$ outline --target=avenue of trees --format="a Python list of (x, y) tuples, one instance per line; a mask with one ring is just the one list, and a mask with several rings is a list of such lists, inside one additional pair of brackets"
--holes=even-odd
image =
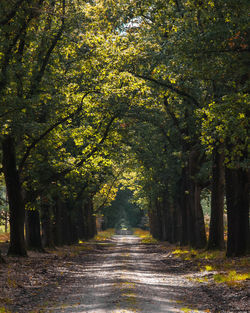
[[(0, 5), (0, 152), (1, 162), (0, 186), (7, 190), (10, 219), (10, 238), (9, 255), (26, 256), (28, 248), (43, 251), (43, 248), (75, 243), (80, 239), (89, 239), (96, 234), (95, 215), (101, 213), (115, 197), (120, 181), (124, 179), (134, 194), (136, 206), (148, 211), (150, 230), (154, 238), (197, 248), (224, 249), (224, 206), (227, 214), (227, 256), (242, 256), (249, 251), (249, 129), (249, 47), (248, 0), (167, 0), (122, 0), (118, 1), (108, 0), (87, 1), (73, 0), (1, 0)], [(211, 214), (208, 239), (206, 235), (201, 200), (204, 192), (211, 194)]]
[(127, 227), (133, 228), (137, 227), (144, 228), (148, 227), (146, 226), (147, 220), (145, 216), (145, 211), (137, 204), (133, 202), (133, 192), (126, 188), (124, 189), (119, 189), (117, 193), (114, 201), (112, 201), (110, 205), (102, 208), (102, 212), (103, 216), (102, 221), (102, 226), (104, 229), (111, 228), (118, 228), (122, 220)]

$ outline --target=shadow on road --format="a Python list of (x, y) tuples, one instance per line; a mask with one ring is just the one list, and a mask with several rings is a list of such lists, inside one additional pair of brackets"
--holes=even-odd
[[(146, 245), (140, 244), (140, 240), (134, 236), (114, 236), (111, 245), (101, 245), (101, 252), (98, 248), (87, 255), (76, 258), (69, 269), (69, 273), (70, 278), (67, 288), (62, 291), (60, 304), (55, 307), (50, 307), (47, 312), (86, 312), (90, 313), (117, 312), (143, 312), (147, 313), (178, 312), (183, 312), (182, 309), (191, 306), (196, 308), (197, 312), (204, 312), (209, 309), (206, 299), (197, 303), (197, 297), (204, 297), (199, 287), (188, 281), (184, 278), (184, 274), (182, 270), (176, 270), (176, 264), (172, 264), (175, 260), (170, 260), (169, 267), (160, 260), (160, 253), (157, 246)], [(194, 300), (190, 298), (190, 294), (194, 295)]]

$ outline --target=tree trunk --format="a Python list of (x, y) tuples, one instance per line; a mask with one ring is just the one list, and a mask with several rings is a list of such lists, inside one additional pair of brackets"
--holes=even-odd
[(155, 234), (155, 238), (159, 240), (162, 240), (162, 221), (161, 206), (161, 202), (160, 204), (159, 200), (155, 200), (155, 206), (156, 224)]
[(197, 228), (196, 222), (196, 218), (195, 214), (196, 208), (196, 193), (195, 189), (196, 185), (195, 184), (189, 176), (189, 184), (187, 192), (188, 192), (188, 205), (187, 203), (188, 211), (187, 217), (188, 227), (188, 231), (189, 245), (194, 248), (198, 248), (197, 243), (197, 231), (196, 226)]
[[(161, 213), (162, 219), (161, 224), (162, 222), (162, 240), (164, 241), (168, 241), (168, 229), (169, 225), (168, 214), (169, 206), (168, 208), (168, 203), (166, 198), (166, 194), (165, 196), (164, 194), (161, 207), (162, 211)], [(166, 192), (167, 194), (167, 191)]]
[(152, 203), (150, 202), (148, 213), (149, 221), (149, 230), (151, 235), (154, 236), (154, 225), (153, 216), (153, 212)]
[(54, 242), (56, 246), (62, 246), (63, 244), (63, 209), (64, 203), (58, 198), (56, 201), (54, 209), (55, 222), (53, 231), (54, 233)]
[(246, 255), (249, 249), (249, 171), (242, 169), (232, 169), (226, 168), (226, 199), (227, 207), (228, 229), (227, 254), (228, 257), (237, 256), (241, 256)]
[(3, 158), (3, 168), (6, 185), (7, 193), (9, 202), (10, 222), (10, 244), (8, 252), (8, 255), (26, 256), (27, 254), (24, 237), (24, 231), (25, 209), (24, 202), (22, 197), (20, 180), (18, 171), (16, 165), (16, 161), (15, 146), (14, 139), (9, 135), (4, 138), (2, 146)]
[(71, 206), (69, 213), (69, 221), (70, 239), (70, 244), (74, 244), (78, 243), (79, 237), (78, 238), (77, 222), (75, 208), (73, 209)]
[(174, 204), (173, 208), (174, 208), (173, 214), (174, 224), (173, 241), (175, 243), (180, 243), (181, 233), (181, 217), (179, 203), (178, 205), (177, 200)]
[(174, 243), (178, 242), (178, 213), (177, 208), (173, 206), (173, 204), (170, 205), (171, 224), (171, 230), (169, 242), (172, 243)]
[(8, 213), (6, 210), (5, 215), (5, 233), (9, 232), (8, 231)]
[(91, 215), (92, 231), (92, 238), (96, 235), (97, 235), (96, 219), (96, 215), (95, 217), (94, 212), (93, 199), (91, 199)]
[(158, 214), (157, 210), (156, 201), (153, 199), (151, 199), (150, 204), (149, 216), (150, 232), (154, 238), (159, 239), (160, 237), (161, 232), (160, 229)]
[(84, 217), (85, 215), (85, 220), (86, 234), (86, 238), (89, 239), (94, 237), (96, 233), (96, 227), (95, 218), (93, 215), (93, 205), (92, 198), (88, 198), (86, 203), (85, 204), (85, 212)]
[(195, 183), (195, 196), (194, 194), (195, 200), (195, 222), (196, 228), (195, 226), (196, 232), (196, 240), (195, 247), (198, 248), (205, 248), (207, 243), (206, 233), (205, 229), (205, 225), (204, 216), (201, 204), (201, 186), (197, 183)]
[(178, 191), (177, 193), (178, 201), (180, 209), (181, 219), (181, 225), (180, 244), (181, 246), (185, 246), (189, 244), (190, 242), (189, 220), (189, 203), (188, 199), (187, 172), (187, 168), (183, 168), (180, 182), (177, 187)]
[(83, 206), (83, 217), (84, 229), (83, 227), (84, 231), (84, 239), (89, 239), (89, 232), (88, 217), (88, 202), (85, 200), (84, 199)]
[(188, 181), (189, 215), (189, 221), (190, 243), (194, 248), (204, 248), (207, 242), (205, 228), (204, 217), (201, 205), (200, 203), (201, 187), (200, 187), (196, 177), (197, 173), (199, 170), (199, 162), (200, 154), (199, 150), (194, 150), (190, 152), (188, 166), (188, 176), (187, 181)]
[(168, 222), (167, 229), (167, 241), (171, 243), (173, 243), (174, 224), (173, 213), (173, 209), (171, 205), (169, 203), (168, 205), (167, 218)]
[(208, 248), (209, 250), (216, 249), (225, 249), (224, 234), (224, 217), (223, 219), (224, 211), (224, 187), (225, 183), (224, 162), (224, 154), (221, 152), (219, 152), (217, 147), (215, 147), (213, 153), (212, 183), (211, 206), (211, 212), (209, 232)]
[(37, 210), (26, 210), (25, 227), (26, 225), (26, 242), (28, 249), (32, 250), (36, 250), (41, 252), (45, 252), (42, 246), (41, 232), (40, 227), (40, 218), (39, 211)]
[(175, 232), (176, 228), (175, 230), (174, 210), (173, 206), (171, 203), (170, 198), (170, 194), (167, 187), (162, 200), (160, 203), (161, 211), (161, 218), (162, 240), (165, 241), (172, 243), (174, 242)]
[[(51, 217), (51, 213), (50, 204), (48, 203), (43, 202), (41, 205), (41, 212), (42, 230), (42, 242), (44, 247), (53, 248), (55, 247), (54, 242), (53, 229)], [(44, 198), (43, 201), (46, 201)]]
[(83, 211), (82, 200), (77, 207), (77, 218), (76, 225), (79, 239), (83, 240), (84, 238), (84, 220)]
[(70, 219), (68, 205), (67, 201), (65, 201), (63, 207), (62, 216), (62, 220), (63, 238), (63, 244), (65, 245), (69, 245), (71, 243), (70, 226)]

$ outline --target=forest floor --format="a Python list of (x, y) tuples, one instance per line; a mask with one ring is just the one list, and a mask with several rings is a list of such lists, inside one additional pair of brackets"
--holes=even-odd
[[(235, 258), (228, 260), (218, 255), (211, 257), (204, 252), (180, 250), (173, 246), (165, 243), (157, 243), (134, 236), (114, 236), (109, 239), (85, 242), (72, 246), (67, 246), (43, 253), (29, 252), (29, 258), (5, 257), (6, 264), (0, 264), (0, 313), (7, 312), (27, 313), (25, 312), (56, 313), (62, 312), (69, 313), (98, 313), (111, 312), (118, 313), (143, 312), (147, 313), (178, 312), (218, 312), (222, 313), (237, 312), (245, 313), (250, 312), (249, 294), (249, 277), (246, 273), (248, 268), (249, 258)], [(3, 255), (6, 251), (6, 244), (0, 244)]]

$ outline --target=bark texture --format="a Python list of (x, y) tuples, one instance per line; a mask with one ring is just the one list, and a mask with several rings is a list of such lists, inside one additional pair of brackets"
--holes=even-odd
[(42, 232), (42, 241), (43, 247), (52, 248), (55, 246), (54, 241), (53, 230), (53, 226), (51, 214), (51, 209), (50, 205), (44, 197), (42, 200), (41, 208), (41, 212)]
[(8, 255), (26, 256), (27, 254), (24, 237), (24, 231), (25, 209), (24, 203), (22, 195), (19, 174), (17, 169), (16, 160), (15, 143), (14, 138), (8, 135), (4, 139), (2, 144), (3, 160), (3, 168), (6, 185), (7, 193), (9, 202), (10, 222), (10, 244), (8, 252)]
[(213, 166), (212, 171), (212, 183), (211, 206), (211, 214), (209, 231), (208, 250), (217, 249), (224, 249), (225, 245), (224, 238), (224, 217), (223, 219), (224, 211), (224, 189), (225, 185), (224, 156), (223, 152), (219, 152), (217, 147), (213, 152), (213, 158), (212, 162)]
[(31, 250), (36, 250), (41, 252), (45, 251), (44, 250), (42, 246), (41, 232), (40, 225), (40, 215), (38, 210), (26, 210), (25, 219), (26, 239), (27, 248)]
[(249, 250), (249, 171), (242, 169), (232, 169), (226, 168), (226, 197), (227, 205), (228, 227), (227, 257), (229, 257), (246, 255)]

